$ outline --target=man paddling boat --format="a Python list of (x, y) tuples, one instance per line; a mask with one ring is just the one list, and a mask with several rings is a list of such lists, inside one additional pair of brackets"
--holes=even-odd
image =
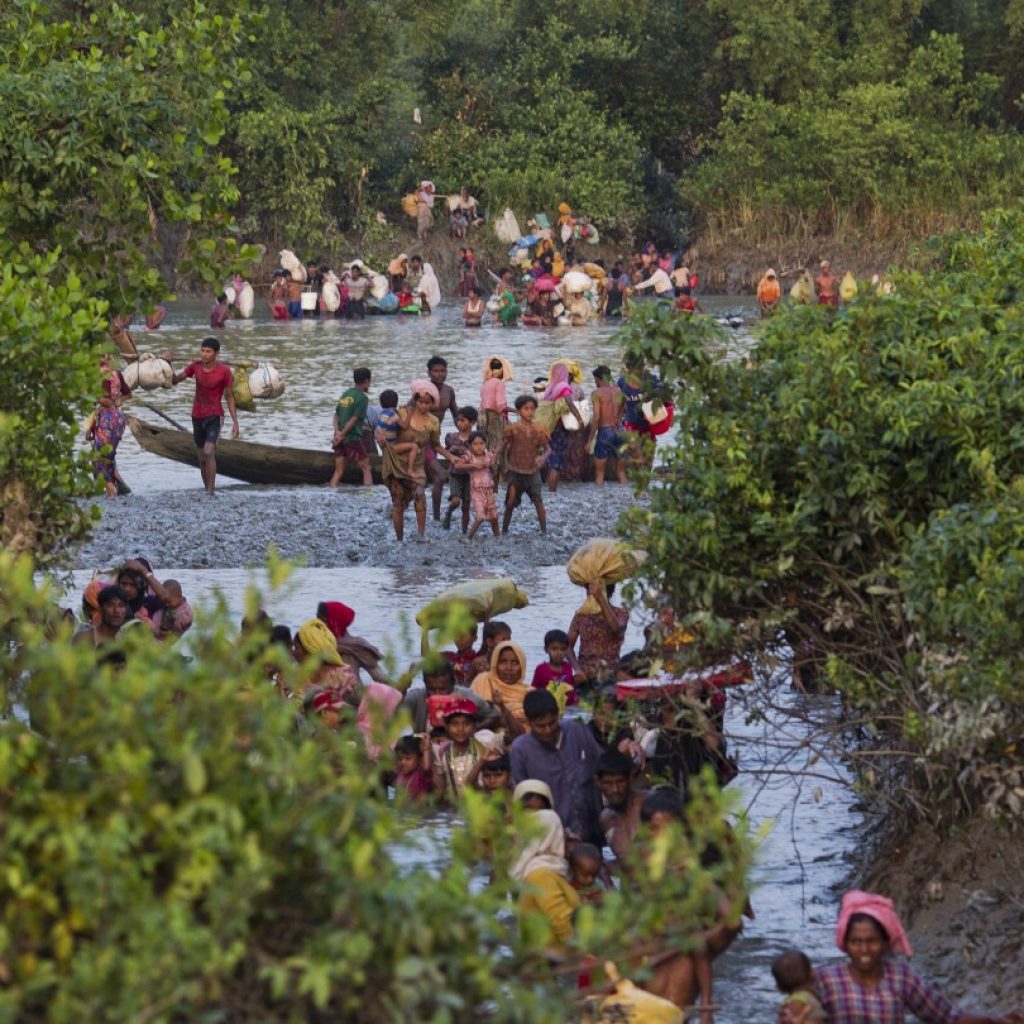
[(218, 361), (220, 342), (214, 337), (206, 337), (201, 343), (200, 358), (172, 376), (172, 384), (176, 385), (188, 377), (195, 377), (196, 393), (192, 409), (193, 436), (199, 453), (200, 471), (204, 485), (211, 496), (215, 494), (216, 464), (216, 445), (219, 439), (224, 416), (221, 398), (225, 398), (232, 421), (232, 440), (239, 437), (239, 425), (233, 393), (233, 376), (230, 368)]

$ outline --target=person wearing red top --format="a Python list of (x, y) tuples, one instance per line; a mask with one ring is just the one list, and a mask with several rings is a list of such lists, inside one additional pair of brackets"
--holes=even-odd
[(569, 645), (568, 636), (564, 631), (555, 629), (547, 632), (544, 637), (544, 648), (549, 660), (536, 666), (532, 681), (532, 688), (547, 689), (550, 683), (566, 683), (570, 689), (567, 694), (567, 705), (574, 705), (579, 701), (575, 685), (575, 677), (572, 666), (567, 658)]
[(193, 435), (199, 454), (200, 471), (204, 485), (211, 496), (215, 493), (216, 465), (215, 453), (224, 417), (222, 397), (226, 402), (232, 421), (232, 440), (239, 437), (239, 425), (233, 393), (233, 376), (230, 368), (218, 361), (220, 342), (214, 337), (206, 337), (201, 343), (200, 358), (173, 375), (172, 384), (176, 385), (189, 376), (195, 378), (196, 392), (192, 410)]

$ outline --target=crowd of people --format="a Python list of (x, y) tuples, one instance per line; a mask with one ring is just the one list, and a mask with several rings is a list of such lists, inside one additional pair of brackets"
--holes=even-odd
[[(555, 360), (546, 376), (535, 378), (529, 390), (513, 398), (507, 390), (514, 373), (507, 358), (496, 354), (484, 358), (478, 405), (460, 405), (448, 378), (448, 361), (437, 355), (426, 361), (427, 377), (412, 380), (405, 405), (393, 389), (380, 391), (377, 405), (371, 405), (372, 369), (363, 366), (353, 370), (353, 385), (339, 397), (332, 420), (335, 467), (329, 486), (338, 487), (350, 463), (359, 467), (364, 485), (372, 483), (371, 459), (380, 447), (382, 480), (392, 497), (395, 536), (403, 540), (405, 512), (413, 504), (418, 536), (423, 538), (427, 513), (426, 490), (431, 490), (434, 518), (441, 521), (444, 487), (447, 482), (450, 495), (442, 516), (447, 529), (458, 512), (463, 533), (471, 538), (484, 524), (499, 535), (498, 488), (505, 486), (499, 532), (507, 533), (514, 513), (526, 496), (533, 504), (542, 534), (546, 529), (542, 470), (549, 493), (556, 493), (560, 479), (579, 480), (592, 473), (595, 484), (604, 485), (610, 459), (618, 482), (626, 483), (627, 464), (651, 460), (654, 440), (671, 422), (671, 409), (661, 402), (659, 380), (636, 361), (628, 360), (617, 380), (608, 365), (594, 368), (592, 394), (585, 395), (583, 369), (572, 359)], [(450, 413), (454, 430), (441, 433)]]
[[(274, 622), (264, 613), (242, 622), (243, 635), (258, 639), (266, 684), (294, 706), (298, 733), (323, 738), (350, 726), (360, 735), (367, 765), (379, 778), (381, 797), (423, 805), (439, 803), (458, 809), (470, 790), (498, 803), (506, 819), (512, 851), (507, 875), (493, 874), (492, 885), (516, 884), (519, 919), (543, 922), (547, 954), (558, 963), (573, 945), (580, 906), (601, 903), (610, 890), (640, 885), (641, 867), (663, 830), (686, 837), (696, 778), (706, 787), (732, 780), (724, 733), (726, 692), (714, 682), (695, 682), (659, 697), (656, 687), (641, 700), (623, 701), (619, 685), (672, 660), (682, 640), (670, 613), (662, 613), (646, 628), (644, 648), (623, 654), (627, 617), (613, 602), (614, 589), (596, 582), (587, 589), (598, 611), (580, 607), (565, 630), (551, 629), (543, 637), (546, 660), (531, 669), (509, 623), (487, 617), (457, 639), (451, 649), (430, 653), (396, 680), (388, 677), (379, 649), (353, 631), (357, 613), (343, 602), (326, 600), (297, 628)], [(931, 1024), (1021, 1024), (1022, 1016), (990, 1017), (959, 1012), (894, 953), (908, 958), (912, 950), (890, 900), (857, 890), (844, 896), (835, 941), (848, 960), (813, 968), (802, 951), (780, 951), (771, 968), (781, 994), (779, 1024), (899, 1024), (908, 1012)], [(173, 642), (191, 627), (192, 609), (174, 580), (160, 581), (145, 558), (127, 560), (110, 579), (95, 578), (84, 592), (78, 641), (95, 647), (100, 658), (121, 666), (125, 655), (114, 640), (133, 627), (161, 642)], [(754, 912), (744, 886), (720, 872), (716, 920), (702, 920), (684, 944), (675, 932), (664, 934), (661, 947), (651, 956), (651, 936), (634, 937), (650, 969), (642, 986), (676, 1006), (698, 1010), (702, 1024), (714, 1022), (713, 961), (727, 950)], [(727, 824), (701, 857), (706, 866), (728, 860), (734, 852)], [(595, 962), (582, 970), (589, 985)]]

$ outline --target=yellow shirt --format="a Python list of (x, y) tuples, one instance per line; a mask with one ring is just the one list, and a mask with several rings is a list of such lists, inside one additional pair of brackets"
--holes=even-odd
[(546, 918), (557, 948), (562, 948), (573, 933), (572, 917), (574, 912), (581, 904), (579, 894), (571, 885), (568, 880), (549, 868), (537, 868), (525, 878), (526, 887), (519, 897), (519, 906), (521, 913), (540, 913)]

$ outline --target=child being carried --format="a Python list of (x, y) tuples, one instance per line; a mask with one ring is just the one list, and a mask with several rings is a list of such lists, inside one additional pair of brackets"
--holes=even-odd
[(778, 1013), (778, 1024), (824, 1024), (829, 1020), (818, 997), (813, 970), (808, 957), (800, 950), (790, 950), (774, 958), (771, 968), (777, 987), (785, 996)]
[(376, 424), (377, 429), (383, 436), (383, 441), (391, 446), (396, 453), (408, 453), (408, 459), (407, 472), (412, 476), (418, 446), (412, 442), (396, 443), (401, 423), (401, 419), (397, 410), (400, 397), (396, 391), (389, 389), (380, 393), (381, 411)]

